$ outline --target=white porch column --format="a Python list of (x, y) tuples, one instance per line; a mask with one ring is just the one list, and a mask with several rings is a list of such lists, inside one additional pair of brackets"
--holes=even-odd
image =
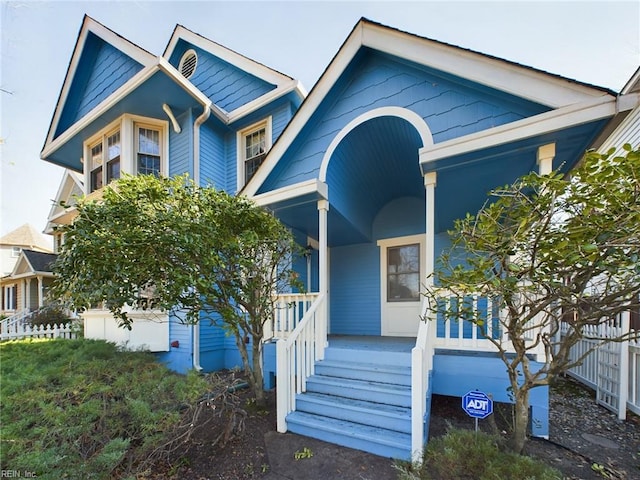
[(31, 280), (32, 279), (28, 278), (24, 280), (23, 299), (23, 309), (31, 309)]
[(327, 253), (328, 243), (327, 216), (328, 216), (329, 204), (327, 200), (319, 200), (317, 206), (319, 213), (319, 289), (320, 293), (327, 293), (328, 288), (328, 266), (327, 261), (328, 257)]
[(44, 289), (43, 281), (43, 277), (39, 276), (37, 277), (38, 285), (38, 306), (39, 308), (44, 306), (44, 293), (43, 289)]
[(329, 272), (328, 257), (328, 216), (329, 204), (328, 200), (323, 199), (318, 201), (317, 207), (319, 214), (319, 232), (318, 236), (319, 246), (319, 293), (325, 295), (324, 306), (321, 316), (321, 327), (317, 333), (317, 342), (322, 346), (317, 350), (316, 359), (320, 360), (324, 358), (324, 349), (327, 345), (328, 341), (327, 337), (328, 333), (329, 310), (328, 305), (328, 276)]
[(546, 175), (551, 173), (553, 169), (553, 160), (556, 154), (555, 143), (551, 143), (538, 147), (537, 158), (537, 162), (539, 169), (539, 175)]
[(433, 282), (432, 276), (435, 266), (435, 223), (435, 189), (437, 176), (436, 172), (429, 172), (424, 175), (424, 181), (426, 193), (426, 220), (425, 218), (426, 234), (425, 271), (427, 277), (426, 284), (430, 286)]

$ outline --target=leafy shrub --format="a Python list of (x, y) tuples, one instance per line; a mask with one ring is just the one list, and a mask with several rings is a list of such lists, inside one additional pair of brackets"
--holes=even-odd
[(34, 473), (41, 479), (77, 478), (98, 480), (122, 477), (134, 473), (150, 455), (162, 447), (181, 422), (181, 407), (194, 403), (206, 389), (205, 381), (196, 374), (179, 376), (157, 362), (151, 353), (119, 351), (113, 344), (92, 340), (38, 340), (0, 343), (0, 364), (2, 380), (0, 387), (0, 463), (3, 469)]
[(31, 316), (29, 323), (33, 326), (49, 326), (65, 324), (71, 322), (72, 320), (68, 314), (64, 309), (56, 305), (50, 305), (39, 309), (36, 313)]
[(451, 429), (442, 437), (431, 440), (425, 448), (422, 465), (396, 464), (396, 468), (400, 471), (399, 480), (425, 480), (429, 479), (450, 480), (472, 479), (477, 480), (492, 480), (496, 479), (507, 480), (561, 480), (562, 476), (558, 471), (528, 457), (505, 451), (502, 439), (497, 436), (469, 430)]

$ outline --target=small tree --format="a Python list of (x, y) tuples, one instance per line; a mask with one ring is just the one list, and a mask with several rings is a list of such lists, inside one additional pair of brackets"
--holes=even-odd
[[(640, 151), (625, 144), (626, 155), (613, 157), (613, 150), (607, 154), (588, 153), (569, 179), (557, 172), (543, 176), (534, 173), (524, 176), (512, 185), (493, 191), (490, 200), (477, 215), (457, 221), (452, 233), (452, 246), (442, 255), (434, 276), (435, 286), (428, 288), (425, 294), (430, 299), (431, 315), (440, 314), (451, 320), (469, 320), (493, 344), (506, 367), (515, 405), (514, 427), (512, 447), (517, 453), (524, 449), (529, 418), (529, 393), (532, 388), (548, 384), (556, 376), (581, 363), (591, 351), (606, 342), (619, 342), (639, 335), (632, 330), (604, 338), (589, 332), (627, 310), (638, 308), (640, 289)], [(487, 335), (487, 312), (473, 311), (463, 299), (474, 293), (496, 300), (503, 314), (499, 318), (500, 331), (507, 336)], [(571, 348), (582, 338), (593, 338), (598, 341), (591, 350), (576, 358), (570, 355)], [(546, 357), (540, 370), (532, 371), (528, 354), (542, 346)], [(438, 302), (444, 288), (460, 300), (452, 303)], [(564, 320), (568, 329), (561, 336), (560, 327)]]
[(152, 307), (177, 316), (185, 323), (194, 324), (205, 318), (220, 325), (235, 337), (248, 379), (258, 402), (264, 402), (261, 362), (264, 325), (273, 318), (275, 293), (296, 283), (291, 266), (291, 256), (298, 250), (291, 234), (273, 215), (244, 198), (213, 189), (199, 187), (186, 177), (162, 178), (144, 175), (125, 177), (105, 188), (101, 201), (80, 199), (76, 206), (78, 215), (72, 224), (62, 227), (65, 241), (54, 267), (56, 280), (50, 292), (53, 298), (60, 298), (74, 309), (82, 311), (102, 302), (125, 328), (131, 328), (130, 309)]

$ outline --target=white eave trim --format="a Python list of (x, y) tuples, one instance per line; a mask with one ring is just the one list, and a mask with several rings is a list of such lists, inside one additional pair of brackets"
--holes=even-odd
[(467, 79), (555, 108), (589, 101), (595, 98), (612, 98), (605, 92), (526, 67), (513, 64), (505, 61), (419, 37), (365, 21), (361, 21), (356, 26), (344, 43), (268, 155), (264, 163), (244, 189), (249, 197), (256, 192), (274, 168), (277, 161), (285, 152), (319, 106), (340, 76), (345, 70), (361, 47), (368, 47)]
[(445, 72), (544, 105), (554, 108), (585, 101), (597, 96), (606, 95), (603, 91), (522, 65), (518, 65), (507, 61), (427, 39), (423, 39), (383, 26), (366, 23), (362, 29), (362, 44), (373, 49), (409, 60), (418, 64)]
[(232, 111), (228, 115), (228, 124), (232, 123), (267, 105), (278, 98), (286, 95), (291, 92), (297, 92), (301, 99), (304, 99), (306, 95), (306, 91), (299, 81), (295, 80), (290, 80), (286, 85), (279, 86), (275, 89), (270, 91), (254, 100)]
[(41, 158), (46, 159), (72, 138), (135, 90), (160, 70), (173, 80), (195, 99), (201, 103), (205, 109), (210, 108), (214, 114), (224, 123), (228, 123), (227, 113), (211, 104), (211, 101), (194, 86), (180, 75), (178, 71), (163, 58), (157, 57), (156, 63), (146, 67), (138, 73), (92, 110), (60, 135), (53, 142), (48, 141), (41, 154)]
[(322, 199), (328, 200), (328, 188), (327, 184), (316, 179), (312, 179), (307, 181), (284, 187), (255, 196), (250, 197), (254, 202), (260, 206), (267, 206), (291, 199), (309, 194), (317, 193)]
[(66, 103), (73, 79), (77, 70), (80, 59), (84, 51), (84, 47), (89, 33), (96, 35), (104, 41), (125, 54), (143, 66), (143, 69), (152, 65), (156, 57), (140, 47), (125, 39), (90, 17), (85, 16), (67, 72), (64, 80), (63, 85), (54, 113), (47, 136), (47, 145), (53, 140), (52, 138), (57, 128), (63, 108)]
[(625, 104), (629, 103), (622, 97), (603, 96), (578, 105), (572, 105), (480, 132), (453, 139), (420, 149), (420, 164), (424, 166), (430, 162), (516, 141), (547, 133), (614, 116), (618, 112), (621, 105), (626, 108)]
[(249, 196), (254, 195), (273, 169), (279, 157), (283, 154), (313, 114), (339, 77), (354, 57), (361, 45), (359, 30), (355, 29), (348, 38), (343, 46), (338, 52), (310, 93), (301, 107), (292, 119), (267, 156), (266, 160), (249, 182), (245, 187), (245, 194)]
[(286, 84), (293, 79), (287, 76), (219, 44), (208, 39), (178, 24), (163, 55), (164, 58), (168, 60), (179, 40), (181, 39), (249, 73), (267, 82), (275, 85), (279, 87)]

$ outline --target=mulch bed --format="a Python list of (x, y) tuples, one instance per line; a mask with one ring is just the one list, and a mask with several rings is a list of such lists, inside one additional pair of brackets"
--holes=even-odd
[[(629, 413), (626, 421), (618, 421), (615, 414), (596, 404), (592, 392), (569, 379), (559, 379), (551, 389), (550, 410), (550, 440), (531, 439), (527, 444), (526, 453), (551, 465), (562, 472), (567, 480), (596, 479), (630, 480), (640, 477), (640, 417)], [(174, 479), (210, 479), (241, 480), (270, 477), (274, 479), (265, 444), (265, 434), (275, 431), (276, 420), (274, 391), (269, 393), (267, 405), (261, 408), (253, 403), (249, 389), (240, 389), (225, 397), (244, 412), (232, 421), (236, 428), (233, 432), (229, 431), (229, 415), (220, 415), (213, 404), (208, 415), (202, 415), (187, 443), (183, 445), (166, 461), (155, 466), (153, 475), (149, 477), (155, 480)], [(433, 401), (429, 435), (433, 438), (444, 434), (449, 427), (474, 429), (474, 421), (461, 410), (459, 398), (435, 395)], [(504, 432), (510, 415), (510, 405), (498, 404), (494, 418), (480, 421), (480, 428), (487, 431)], [(363, 479), (362, 464), (369, 460), (379, 462), (380, 458), (361, 453), (352, 473), (346, 472), (344, 478)], [(217, 377), (224, 383), (231, 385), (238, 382), (238, 375), (230, 371)], [(323, 448), (323, 455), (339, 455), (346, 449), (326, 444)], [(393, 469), (387, 469), (376, 476), (366, 476), (372, 480), (398, 478), (389, 473)]]

